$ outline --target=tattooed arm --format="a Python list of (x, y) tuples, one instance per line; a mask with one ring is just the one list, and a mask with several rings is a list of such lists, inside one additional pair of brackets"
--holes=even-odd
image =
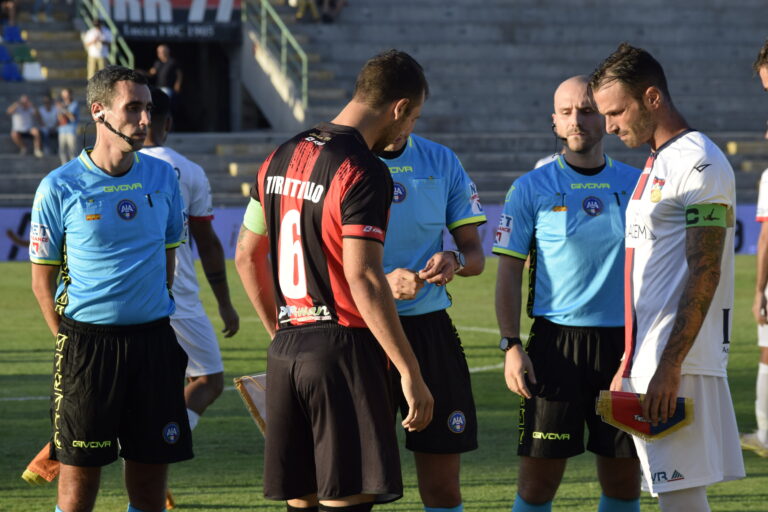
[(674, 414), (681, 376), (681, 367), (700, 330), (720, 280), (720, 268), (725, 239), (726, 229), (721, 227), (688, 227), (686, 234), (686, 257), (688, 268), (688, 275), (678, 307), (673, 328), (655, 373), (650, 382), (643, 405), (643, 416), (651, 420), (655, 426), (659, 420), (663, 422)]
[(249, 230), (245, 226), (241, 226), (238, 238), (235, 259), (236, 267), (247, 295), (271, 338), (275, 336), (277, 319), (273, 280), (268, 260), (269, 246), (269, 240), (267, 236), (258, 234)]

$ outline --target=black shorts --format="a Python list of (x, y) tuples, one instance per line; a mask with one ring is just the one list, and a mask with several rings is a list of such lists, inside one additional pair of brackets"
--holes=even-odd
[(542, 318), (535, 318), (526, 350), (534, 367), (537, 384), (526, 383), (533, 395), (533, 399), (521, 399), (519, 422), (519, 438), (518, 455), (542, 458), (568, 458), (584, 452), (584, 423), (589, 427), (588, 450), (604, 457), (620, 458), (636, 456), (631, 436), (603, 422), (595, 412), (596, 400), (600, 390), (608, 389), (617, 370), (623, 353), (624, 327), (570, 327), (558, 325)]
[(103, 466), (116, 460), (118, 454), (125, 459), (148, 464), (171, 463), (193, 458), (192, 443), (183, 390), (187, 356), (177, 342), (167, 317), (146, 324), (119, 326), (105, 326), (78, 322), (65, 317), (61, 322), (55, 349), (51, 402), (52, 440), (52, 457), (65, 464), (77, 466)]
[(335, 324), (280, 329), (268, 349), (266, 399), (267, 421), (264, 470), (264, 496), (270, 499), (285, 500), (316, 493), (320, 499), (333, 499), (363, 493), (376, 495), (375, 502), (383, 503), (402, 498), (402, 480), (387, 368), (388, 361), (382, 349), (368, 329), (342, 327)]
[[(434, 418), (427, 428), (419, 432), (405, 432), (406, 448), (415, 452), (446, 454), (467, 452), (477, 448), (477, 421), (469, 371), (459, 336), (445, 309), (422, 315), (400, 317), (401, 323), (418, 361), (422, 375), (434, 399)], [(393, 391), (403, 419), (408, 415), (408, 406), (402, 393), (399, 374), (393, 365), (390, 370)]]

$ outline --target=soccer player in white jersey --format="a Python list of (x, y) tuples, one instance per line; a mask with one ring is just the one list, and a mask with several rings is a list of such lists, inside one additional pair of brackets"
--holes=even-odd
[[(752, 433), (742, 434), (741, 439), (742, 448), (753, 450), (763, 457), (768, 457), (768, 320), (766, 290), (768, 286), (768, 168), (762, 174), (759, 188), (756, 220), (761, 223), (761, 228), (757, 248), (757, 263), (755, 296), (752, 309), (753, 315), (758, 325), (758, 344), (760, 348), (760, 357), (756, 385), (755, 413), (757, 422), (757, 430)], [(759, 75), (764, 90), (768, 91), (768, 40), (761, 49), (753, 66), (754, 71)]]
[(674, 415), (677, 396), (694, 398), (694, 423), (651, 444), (634, 437), (643, 472), (645, 489), (658, 496), (661, 511), (710, 511), (706, 495), (707, 485), (745, 477), (726, 369), (730, 339), (734, 286), (734, 260), (733, 237), (735, 198), (735, 182), (732, 168), (718, 147), (703, 134), (692, 129), (672, 103), (662, 66), (646, 51), (623, 42), (594, 72), (589, 83), (598, 109), (605, 117), (607, 132), (615, 134), (630, 148), (648, 144), (652, 151), (627, 208), (625, 292), (626, 343), (623, 363), (610, 389), (644, 393), (643, 416), (655, 426)]

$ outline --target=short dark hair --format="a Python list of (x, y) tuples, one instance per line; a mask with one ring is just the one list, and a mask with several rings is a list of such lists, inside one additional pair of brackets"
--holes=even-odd
[(756, 59), (753, 64), (753, 69), (755, 73), (758, 73), (761, 68), (768, 66), (768, 39), (767, 39), (760, 50)]
[(367, 61), (358, 75), (355, 86), (354, 98), (374, 108), (380, 107), (388, 103), (404, 98), (411, 100), (411, 105), (420, 103), (422, 99), (427, 97), (429, 92), (428, 84), (421, 65), (415, 59), (405, 52), (392, 49), (375, 56)]
[(152, 102), (152, 106), (151, 115), (153, 120), (164, 119), (170, 117), (171, 113), (170, 103), (170, 99), (167, 94), (157, 87), (150, 86), (150, 90)]
[(667, 99), (671, 99), (664, 71), (659, 62), (646, 50), (632, 46), (624, 41), (613, 53), (606, 58), (592, 74), (590, 78), (590, 88), (594, 91), (606, 85), (617, 81), (623, 84), (631, 95), (636, 99), (640, 100), (647, 89), (653, 86), (657, 87)]
[(110, 65), (97, 72), (88, 80), (87, 87), (87, 102), (90, 108), (96, 101), (110, 107), (114, 95), (115, 83), (122, 81), (131, 81), (141, 85), (147, 85), (147, 79), (140, 73), (134, 70), (122, 66)]

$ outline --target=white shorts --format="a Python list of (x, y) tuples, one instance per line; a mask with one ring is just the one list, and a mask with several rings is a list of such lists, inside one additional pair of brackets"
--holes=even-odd
[[(693, 423), (666, 437), (650, 443), (633, 436), (643, 473), (642, 489), (655, 494), (712, 484), (746, 477), (733, 405), (726, 378), (700, 375), (682, 375), (679, 396), (694, 398), (694, 419)], [(645, 393), (649, 378), (624, 379), (623, 390)]]
[(757, 329), (758, 335), (758, 347), (768, 347), (768, 325), (758, 325)]
[(186, 377), (196, 377), (223, 372), (223, 365), (217, 337), (210, 321), (206, 315), (201, 317), (177, 318), (171, 317), (171, 324), (176, 334), (179, 343), (188, 356), (188, 363), (186, 371)]

